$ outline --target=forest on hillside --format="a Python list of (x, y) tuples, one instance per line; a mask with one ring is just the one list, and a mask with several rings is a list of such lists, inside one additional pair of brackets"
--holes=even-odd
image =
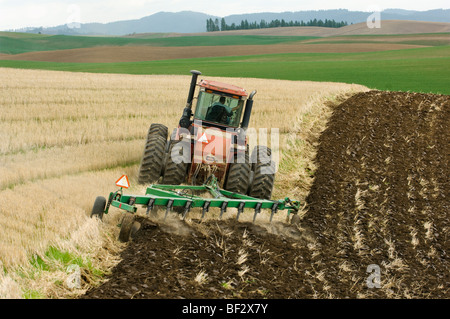
[(330, 20), (326, 19), (324, 21), (320, 19), (312, 19), (306, 22), (302, 21), (288, 21), (276, 19), (269, 22), (262, 20), (259, 23), (255, 21), (249, 23), (247, 19), (242, 20), (240, 24), (233, 23), (230, 25), (227, 24), (225, 18), (222, 18), (220, 23), (218, 17), (214, 20), (211, 18), (206, 20), (206, 26), (207, 32), (219, 31), (236, 30), (258, 29), (269, 28), (283, 27), (306, 26), (314, 26), (323, 27), (338, 28), (349, 25), (344, 21), (338, 22), (334, 20)]

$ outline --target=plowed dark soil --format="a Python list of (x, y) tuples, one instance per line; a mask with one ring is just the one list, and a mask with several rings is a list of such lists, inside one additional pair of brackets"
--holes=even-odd
[(316, 159), (318, 167), (313, 185), (307, 199), (308, 211), (297, 227), (277, 222), (267, 226), (231, 220), (221, 222), (187, 223), (175, 219), (172, 224), (163, 224), (142, 219), (142, 227), (121, 255), (123, 259), (113, 271), (107, 282), (88, 291), (82, 298), (449, 298), (449, 267), (448, 218), (450, 193), (449, 174), (450, 96), (409, 93), (371, 91), (358, 94), (336, 107), (326, 129), (321, 136)]
[(304, 263), (303, 259), (307, 248), (299, 244), (294, 238), (300, 235), (294, 227), (290, 229), (276, 224), (286, 235), (269, 234), (265, 228), (246, 222), (238, 222), (231, 219), (220, 223), (215, 221), (188, 225), (181, 221), (172, 220), (172, 225), (155, 223), (144, 219), (140, 231), (122, 255), (123, 261), (115, 268), (110, 280), (101, 286), (88, 292), (86, 298), (229, 298), (300, 297), (313, 291), (289, 283), (293, 281), (302, 282), (306, 276), (299, 271), (295, 263)]

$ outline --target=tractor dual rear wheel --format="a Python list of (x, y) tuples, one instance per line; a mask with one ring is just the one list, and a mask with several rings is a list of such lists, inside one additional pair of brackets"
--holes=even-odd
[(190, 154), (184, 154), (184, 152), (190, 152), (191, 143), (186, 141), (181, 140), (182, 141), (172, 141), (169, 149), (163, 176), (162, 183), (169, 185), (179, 185), (185, 182), (187, 175), (188, 165), (191, 160)]
[(252, 170), (251, 175), (251, 179), (249, 188), (248, 193), (249, 196), (264, 199), (270, 200), (272, 193), (274, 184), (275, 176), (275, 163), (272, 159), (271, 154), (271, 149), (265, 146), (258, 145), (254, 149), (251, 156)]
[(144, 152), (139, 170), (138, 183), (143, 184), (148, 184), (157, 182), (161, 176), (164, 168), (165, 156), (165, 152), (167, 141), (168, 130), (167, 127), (161, 124), (152, 124), (149, 129), (146, 144), (144, 150)]
[(224, 188), (229, 191), (245, 195), (249, 186), (249, 180), (251, 168), (249, 161), (249, 155), (246, 150), (245, 157), (245, 162), (240, 164), (235, 156), (234, 163), (231, 163), (228, 172), (225, 183), (224, 184)]
[(158, 135), (167, 140), (168, 134), (168, 129), (165, 125), (157, 123), (153, 123), (149, 128), (147, 137), (148, 139), (151, 135), (152, 136)]

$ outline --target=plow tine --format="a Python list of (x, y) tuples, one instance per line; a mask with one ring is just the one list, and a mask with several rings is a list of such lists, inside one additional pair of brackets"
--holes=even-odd
[(222, 219), (223, 213), (226, 212), (227, 206), (228, 206), (228, 202), (224, 201), (221, 206), (220, 219)]
[(256, 207), (255, 208), (255, 212), (253, 218), (253, 223), (255, 222), (257, 215), (258, 214), (259, 214), (261, 209), (262, 203), (257, 203)]
[(278, 208), (278, 204), (276, 203), (274, 203), (271, 209), (270, 223), (271, 222), (272, 222), (273, 217), (275, 213), (276, 213)]
[(208, 201), (206, 201), (203, 206), (201, 219), (202, 221), (205, 215), (205, 213), (209, 211), (210, 202)]
[(165, 221), (170, 210), (172, 209), (174, 200), (170, 199), (172, 200), (169, 200), (167, 206), (165, 215), (164, 220)]
[(192, 204), (192, 201), (188, 201), (185, 206), (185, 209), (183, 215), (183, 219), (184, 221), (186, 216), (189, 212)]
[(149, 201), (146, 212), (147, 217), (148, 216), (150, 212), (151, 210), (152, 212), (155, 200), (154, 198), (151, 198)]
[(239, 217), (242, 212), (243, 212), (245, 204), (245, 202), (240, 202), (238, 209), (238, 212), (236, 220), (239, 220)]

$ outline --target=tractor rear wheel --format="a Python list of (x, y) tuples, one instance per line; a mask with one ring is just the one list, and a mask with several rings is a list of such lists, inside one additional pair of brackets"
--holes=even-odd
[(273, 189), (275, 177), (275, 162), (271, 158), (271, 149), (265, 146), (256, 146), (253, 151), (251, 156), (252, 168), (252, 178), (248, 193), (249, 196), (264, 199), (270, 200)]
[(165, 153), (166, 139), (159, 135), (150, 135), (147, 140), (143, 156), (139, 170), (138, 183), (142, 184), (146, 184), (153, 183), (157, 182), (161, 175), (164, 163), (165, 157)]
[(190, 142), (182, 141), (172, 141), (169, 150), (166, 163), (164, 170), (164, 174), (162, 182), (163, 184), (172, 185), (177, 185), (181, 184), (185, 182), (187, 173), (188, 165), (191, 159), (190, 154), (184, 154), (184, 152), (190, 151)]
[(249, 161), (249, 155), (247, 151), (245, 154), (245, 163), (238, 163), (235, 157), (235, 162), (230, 164), (229, 170), (224, 184), (224, 188), (229, 191), (242, 194), (246, 194), (247, 190), (249, 186), (249, 179), (251, 168)]
[(149, 128), (147, 137), (148, 139), (151, 135), (152, 136), (158, 135), (167, 140), (168, 134), (168, 129), (165, 125), (156, 123), (152, 123), (154, 124), (151, 124), (150, 128)]

